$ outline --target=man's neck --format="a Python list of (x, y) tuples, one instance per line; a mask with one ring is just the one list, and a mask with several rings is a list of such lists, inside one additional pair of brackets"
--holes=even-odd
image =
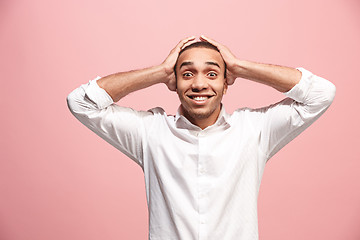
[(180, 108), (180, 114), (182, 115), (186, 118), (193, 124), (199, 127), (203, 130), (208, 127), (214, 124), (217, 120), (221, 111), (221, 104), (214, 112), (210, 114), (210, 116), (205, 118), (192, 116), (187, 112), (183, 110), (182, 105)]

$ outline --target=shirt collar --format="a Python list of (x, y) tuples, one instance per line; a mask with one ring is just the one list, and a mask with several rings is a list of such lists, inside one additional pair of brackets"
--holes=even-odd
[[(175, 120), (176, 126), (180, 128), (193, 129), (199, 129), (199, 127), (191, 123), (186, 117), (181, 114), (181, 104), (178, 108), (178, 109), (175, 116)], [(221, 109), (218, 117), (215, 123), (209, 127), (216, 125), (218, 126), (225, 125), (231, 126), (230, 121), (230, 115), (226, 112), (225, 108), (222, 103), (221, 105)]]

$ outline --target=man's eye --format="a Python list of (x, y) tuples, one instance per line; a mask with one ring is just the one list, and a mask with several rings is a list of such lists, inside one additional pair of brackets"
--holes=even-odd
[(186, 77), (191, 77), (193, 75), (190, 73), (184, 73), (183, 76)]
[(217, 75), (217, 73), (213, 72), (211, 72), (207, 74), (211, 77), (216, 77)]

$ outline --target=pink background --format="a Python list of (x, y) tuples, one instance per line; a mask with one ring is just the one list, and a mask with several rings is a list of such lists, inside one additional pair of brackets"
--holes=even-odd
[[(179, 40), (187, 36), (205, 34), (228, 46), (238, 58), (255, 61), (297, 67), (301, 66), (333, 82), (337, 87), (337, 94), (333, 105), (318, 121), (270, 160), (266, 167), (259, 195), (259, 232), (261, 240), (319, 240), (360, 240), (360, 148), (358, 140), (360, 132), (357, 98), (359, 94), (360, 18), (360, 3), (356, 0), (314, 0), (292, 1), (288, 0), (226, 1), (201, 0), (167, 1), (163, 0), (145, 1), (89, 1), (1, 0), (0, 5), (1, 140), (0, 183), (0, 240), (6, 240), (139, 239), (147, 239), (148, 230), (146, 198), (142, 171), (135, 163), (80, 124), (67, 110), (66, 97), (73, 89), (97, 76), (104, 76), (115, 72), (147, 67), (161, 63)], [(238, 78), (223, 101), (229, 113), (240, 106), (260, 107), (282, 99), (283, 95), (268, 87)], [(119, 103), (138, 109), (162, 106), (171, 114), (175, 113), (179, 103), (176, 94), (168, 91), (162, 84), (128, 95)]]

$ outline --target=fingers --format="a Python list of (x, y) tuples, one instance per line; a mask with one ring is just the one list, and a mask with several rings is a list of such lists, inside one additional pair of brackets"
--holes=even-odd
[(206, 41), (212, 44), (214, 44), (212, 45), (219, 47), (217, 46), (221, 45), (214, 40), (207, 37), (203, 35), (201, 35), (200, 38), (201, 41)]
[(191, 37), (186, 38), (182, 40), (176, 45), (175, 49), (179, 51), (184, 48), (184, 45), (190, 41), (194, 41), (196, 37), (195, 36), (191, 36)]
[[(179, 52), (180, 51), (186, 47), (197, 41), (195, 36), (191, 36), (191, 37), (186, 38), (182, 40), (178, 43), (174, 49), (175, 50)], [(222, 46), (222, 45), (214, 40), (207, 37), (203, 35), (202, 35), (198, 38), (202, 41), (206, 41), (218, 47)]]
[(194, 43), (198, 41), (195, 39), (193, 40), (191, 40), (185, 43), (181, 48), (181, 50)]

